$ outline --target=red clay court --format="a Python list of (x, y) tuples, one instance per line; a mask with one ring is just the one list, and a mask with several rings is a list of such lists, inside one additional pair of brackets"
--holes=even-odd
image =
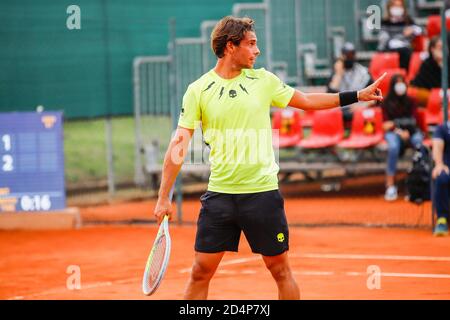
[[(290, 261), (301, 290), (302, 299), (450, 299), (450, 238), (434, 238), (429, 228), (376, 228), (341, 226), (311, 227), (298, 227), (321, 217), (322, 221), (333, 222), (336, 217), (352, 223), (387, 221), (394, 224), (409, 218), (411, 222), (425, 225), (429, 224), (429, 204), (418, 206), (401, 200), (387, 204), (379, 197), (366, 197), (352, 198), (341, 196), (334, 197), (287, 198), (285, 204), (288, 220), (290, 224)], [(137, 202), (82, 208), (82, 216), (85, 226), (78, 230), (62, 231), (0, 231), (0, 253), (2, 257), (0, 264), (0, 299), (182, 299), (194, 253), (195, 221), (199, 206), (199, 200), (185, 200), (183, 204), (184, 226), (171, 222), (172, 251), (167, 274), (158, 291), (149, 298), (141, 294), (141, 279), (147, 256), (157, 230), (157, 225), (123, 224), (127, 221), (151, 220), (154, 201)], [(277, 289), (260, 256), (252, 254), (244, 236), (241, 240), (240, 253), (227, 253), (210, 287), (209, 299), (277, 299)], [(79, 266), (81, 271), (81, 290), (68, 290), (65, 285), (69, 275), (65, 272), (70, 265)], [(369, 266), (377, 266), (381, 274), (380, 288), (371, 290), (367, 286)], [(109, 224), (96, 224), (101, 221)]]

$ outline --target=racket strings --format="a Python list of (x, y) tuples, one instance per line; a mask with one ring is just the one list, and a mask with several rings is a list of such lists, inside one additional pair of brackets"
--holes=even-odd
[(150, 290), (154, 288), (157, 284), (158, 278), (161, 271), (165, 256), (166, 246), (166, 242), (165, 235), (162, 235), (158, 240), (155, 246), (153, 254), (150, 263), (148, 272), (147, 285)]

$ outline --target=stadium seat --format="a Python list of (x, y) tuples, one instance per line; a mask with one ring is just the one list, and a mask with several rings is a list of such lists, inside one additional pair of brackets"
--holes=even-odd
[(410, 61), (408, 74), (407, 79), (408, 82), (412, 81), (416, 76), (420, 69), (422, 63), (428, 56), (428, 52), (414, 52), (411, 57)]
[(433, 124), (437, 124), (441, 121), (442, 117), (441, 115), (442, 105), (441, 89), (437, 88), (433, 88), (431, 92), (426, 108), (426, 121), (427, 125)]
[(350, 149), (360, 149), (372, 147), (376, 145), (382, 141), (384, 134), (382, 124), (383, 124), (382, 111), (380, 107), (374, 108), (359, 108), (355, 110), (352, 125), (351, 135), (346, 139), (342, 141), (338, 144), (338, 147)]
[(315, 149), (332, 147), (338, 144), (343, 139), (344, 131), (342, 110), (338, 108), (316, 111), (314, 113), (314, 118), (311, 135), (307, 138), (300, 141), (297, 145), (298, 146), (305, 149)]
[[(427, 28), (427, 35), (430, 39), (431, 38), (441, 33), (441, 16), (439, 15), (432, 15), (428, 17)], [(446, 24), (448, 31), (450, 28), (450, 19), (448, 16), (446, 19)]]
[(383, 70), (388, 74), (386, 76), (380, 84), (379, 88), (380, 88), (385, 98), (388, 95), (390, 87), (390, 83), (393, 76), (397, 74), (403, 75), (406, 80), (407, 74), (407, 73), (405, 69), (397, 68), (393, 69), (387, 69)]
[(285, 110), (276, 111), (273, 116), (272, 125), (273, 130), (278, 130), (278, 134), (274, 133), (273, 136), (273, 146), (277, 148), (283, 148), (294, 147), (302, 138), (302, 131), (300, 115), (298, 111), (289, 109), (283, 109)]
[(426, 114), (425, 110), (421, 108), (417, 108), (417, 113), (416, 117), (417, 123), (417, 127), (421, 130), (424, 135), (424, 137), (423, 144), (428, 147), (431, 147), (432, 144), (431, 139), (429, 136), (429, 132), (427, 123), (426, 122)]
[(379, 52), (374, 54), (371, 60), (369, 67), (369, 72), (375, 81), (386, 69), (396, 69), (400, 68), (400, 63), (399, 54), (396, 52)]
[(418, 35), (420, 36), (416, 36), (412, 44), (414, 52), (421, 52), (425, 50), (426, 50), (426, 46), (427, 38), (423, 35)]
[(303, 128), (308, 127), (312, 127), (314, 119), (314, 111), (312, 110), (308, 110), (306, 111), (302, 111), (301, 116), (301, 123)]

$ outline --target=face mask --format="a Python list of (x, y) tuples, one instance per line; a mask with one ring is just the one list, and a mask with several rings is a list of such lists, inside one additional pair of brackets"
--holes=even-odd
[(390, 10), (390, 14), (392, 17), (399, 18), (403, 17), (404, 13), (404, 9), (401, 7), (391, 7)]
[(354, 65), (355, 61), (352, 59), (350, 59), (346, 60), (348, 59), (344, 60), (344, 68), (347, 70), (352, 69)]
[(437, 62), (441, 62), (443, 59), (443, 52), (440, 50), (434, 50), (433, 53), (434, 58)]
[(398, 82), (400, 83), (396, 83), (394, 89), (397, 95), (400, 96), (404, 96), (406, 94), (407, 88), (406, 84), (402, 82)]

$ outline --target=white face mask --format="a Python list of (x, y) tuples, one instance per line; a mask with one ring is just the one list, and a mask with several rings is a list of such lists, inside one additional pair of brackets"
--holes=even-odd
[(395, 18), (399, 18), (403, 17), (404, 13), (404, 8), (400, 7), (391, 7), (390, 10), (390, 15)]
[(434, 50), (433, 53), (434, 58), (438, 63), (442, 62), (443, 58), (443, 54), (442, 50)]
[(407, 88), (406, 84), (403, 82), (398, 82), (397, 84), (396, 82), (394, 89), (397, 95), (400, 96), (404, 96), (406, 94)]

